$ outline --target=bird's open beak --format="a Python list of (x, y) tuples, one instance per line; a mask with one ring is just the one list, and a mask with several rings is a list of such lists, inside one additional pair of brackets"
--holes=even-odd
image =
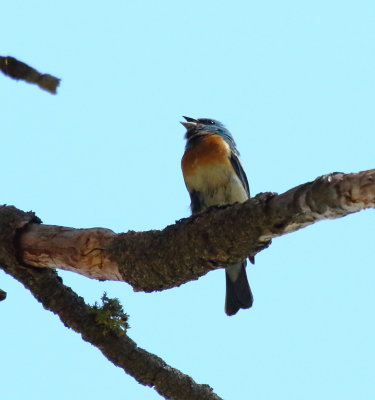
[(188, 122), (179, 122), (187, 129), (195, 128), (198, 121), (196, 119), (189, 117), (183, 116), (183, 118)]
[(183, 116), (184, 119), (188, 122), (192, 122), (196, 123), (199, 122), (195, 119), (190, 117)]

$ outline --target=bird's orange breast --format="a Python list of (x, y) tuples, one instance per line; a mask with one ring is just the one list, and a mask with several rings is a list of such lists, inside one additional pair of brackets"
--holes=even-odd
[(220, 136), (212, 134), (203, 137), (193, 146), (186, 151), (181, 162), (183, 173), (185, 177), (193, 175), (199, 167), (200, 168), (216, 164), (225, 165), (230, 165), (230, 147)]

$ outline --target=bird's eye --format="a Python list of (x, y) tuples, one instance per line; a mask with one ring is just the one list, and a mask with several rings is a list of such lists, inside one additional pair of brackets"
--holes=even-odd
[(203, 118), (199, 119), (198, 118), (198, 122), (199, 122), (204, 125), (216, 125), (216, 121), (214, 120)]

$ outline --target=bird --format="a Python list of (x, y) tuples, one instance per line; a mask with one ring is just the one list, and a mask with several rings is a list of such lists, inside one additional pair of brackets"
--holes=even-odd
[[(185, 136), (186, 142), (185, 150), (181, 162), (181, 166), (184, 179), (191, 201), (191, 211), (193, 215), (201, 212), (212, 206), (224, 205), (247, 201), (250, 196), (249, 184), (240, 160), (236, 144), (229, 130), (219, 121), (208, 118), (195, 119), (190, 117), (182, 116), (186, 120), (180, 123), (187, 129)], [(251, 307), (253, 303), (253, 296), (248, 281), (246, 271), (246, 259), (239, 263), (225, 266), (226, 282), (225, 313), (230, 316), (234, 315), (241, 309), (246, 309)], [(250, 261), (254, 264), (254, 257), (250, 257)]]

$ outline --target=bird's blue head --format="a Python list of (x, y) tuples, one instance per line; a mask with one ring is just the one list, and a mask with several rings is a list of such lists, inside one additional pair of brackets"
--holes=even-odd
[(205, 118), (194, 119), (189, 117), (183, 116), (186, 122), (180, 122), (187, 130), (185, 137), (188, 142), (192, 139), (208, 134), (215, 134), (220, 136), (233, 148), (237, 147), (231, 134), (221, 122), (213, 119)]

